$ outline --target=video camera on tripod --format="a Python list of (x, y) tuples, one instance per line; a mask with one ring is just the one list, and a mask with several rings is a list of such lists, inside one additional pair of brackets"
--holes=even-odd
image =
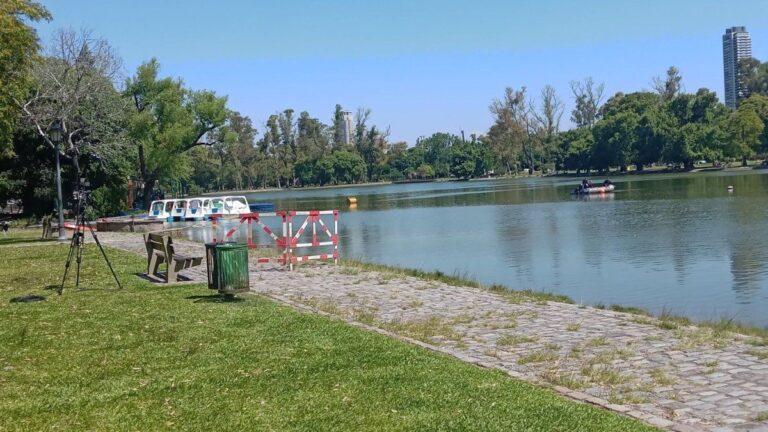
[(62, 281), (57, 293), (62, 294), (64, 286), (71, 264), (73, 257), (76, 258), (77, 267), (76, 274), (76, 287), (79, 287), (80, 275), (86, 227), (90, 232), (93, 239), (100, 251), (117, 284), (118, 288), (122, 288), (121, 284), (95, 232), (86, 219), (86, 211), (90, 204), (91, 193), (90, 184), (86, 179), (80, 178), (73, 194), (75, 209), (76, 220), (75, 229), (73, 234), (62, 280)]
[(90, 184), (85, 178), (80, 178), (76, 188), (73, 191), (73, 201), (75, 205), (75, 213), (78, 215), (86, 209), (90, 204), (91, 193)]

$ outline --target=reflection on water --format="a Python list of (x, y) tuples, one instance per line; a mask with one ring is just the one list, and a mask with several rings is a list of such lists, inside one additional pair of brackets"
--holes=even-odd
[[(764, 233), (768, 216), (768, 174), (752, 172), (633, 176), (616, 180), (615, 194), (580, 197), (569, 195), (578, 179), (529, 179), (374, 186), (250, 194), (250, 202), (272, 202), (280, 210), (341, 209), (340, 228), (342, 255), (370, 261), (468, 275), (486, 283), (501, 283), (514, 288), (559, 292), (582, 302), (632, 305), (658, 312), (663, 309), (701, 319), (731, 318), (768, 327), (768, 237)], [(197, 230), (191, 235), (198, 240), (210, 239), (210, 230)], [(352, 212), (346, 204), (346, 196), (357, 196), (358, 207)], [(255, 229), (257, 241), (267, 242), (267, 238)]]

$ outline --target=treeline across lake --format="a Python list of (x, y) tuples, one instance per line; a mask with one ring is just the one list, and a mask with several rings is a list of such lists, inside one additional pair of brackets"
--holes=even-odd
[(265, 119), (257, 119), (263, 130), (257, 130), (253, 120), (229, 107), (227, 98), (209, 90), (190, 89), (181, 78), (163, 76), (159, 61), (150, 59), (126, 76), (121, 59), (108, 42), (86, 31), (59, 30), (45, 47), (41, 47), (30, 22), (52, 18), (40, 4), (27, 0), (7, 0), (2, 12), (0, 68), (0, 209), (11, 199), (22, 202), (25, 213), (38, 216), (51, 212), (56, 194), (54, 180), (56, 153), (61, 160), (65, 200), (80, 177), (88, 180), (97, 214), (114, 214), (132, 207), (145, 207), (156, 197), (234, 189), (281, 188), (411, 179), (453, 178), (462, 179), (491, 175), (514, 175), (522, 172), (603, 171), (635, 165), (638, 171), (657, 161), (691, 168), (696, 160), (744, 160), (768, 152), (768, 64), (752, 59), (742, 63), (740, 80), (747, 88), (737, 111), (720, 104), (715, 93), (703, 88), (694, 93), (682, 92), (682, 79), (674, 67), (653, 82), (654, 90), (604, 97), (604, 86), (588, 78), (570, 84), (573, 110), (569, 113), (573, 129), (561, 131), (566, 100), (548, 85), (535, 95), (524, 87), (506, 89), (497, 100), (489, 101), (489, 130), (481, 135), (469, 135), (439, 132), (411, 143), (390, 141), (388, 129), (371, 124), (369, 108), (358, 108), (350, 120), (340, 105), (330, 106), (325, 121), (309, 113), (284, 108)]

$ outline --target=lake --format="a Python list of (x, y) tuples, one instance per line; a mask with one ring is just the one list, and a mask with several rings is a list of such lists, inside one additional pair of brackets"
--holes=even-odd
[[(499, 283), (514, 289), (528, 289), (563, 294), (583, 303), (642, 307), (657, 314), (664, 310), (697, 319), (732, 319), (768, 328), (768, 171), (734, 171), (726, 172), (639, 175), (614, 178), (616, 193), (601, 196), (573, 197), (568, 194), (580, 180), (575, 178), (533, 178), (352, 187), (246, 194), (250, 202), (273, 202), (278, 210), (340, 209), (341, 256), (371, 262), (430, 270), (470, 277), (486, 284)], [(188, 232), (192, 239), (203, 240), (208, 230)], [(356, 209), (346, 205), (348, 195), (359, 199)]]

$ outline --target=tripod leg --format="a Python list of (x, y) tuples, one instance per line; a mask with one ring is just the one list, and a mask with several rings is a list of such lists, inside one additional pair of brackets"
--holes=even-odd
[(79, 287), (80, 275), (84, 245), (84, 233), (79, 230), (83, 227), (78, 227), (76, 233), (79, 238), (78, 243), (78, 247), (76, 261), (77, 265), (76, 272), (76, 287)]
[(73, 237), (71, 241), (67, 259), (65, 265), (65, 269), (61, 284), (58, 290), (58, 294), (61, 295), (63, 291), (65, 282), (69, 271), (76, 244), (75, 244), (77, 236), (73, 234)]
[(119, 289), (123, 288), (122, 287), (120, 282), (107, 256), (97, 236), (92, 227), (88, 224), (88, 228), (103, 257), (115, 280)]

